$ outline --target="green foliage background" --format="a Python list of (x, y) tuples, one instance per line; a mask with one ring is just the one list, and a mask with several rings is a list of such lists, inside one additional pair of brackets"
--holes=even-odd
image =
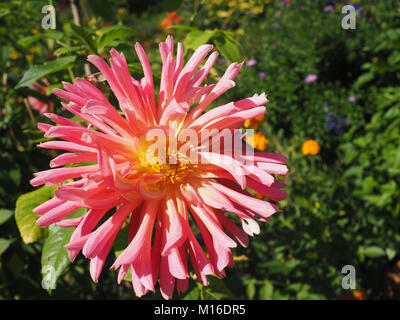
[[(229, 62), (256, 59), (255, 66), (245, 66), (235, 80), (236, 86), (213, 105), (264, 92), (268, 94), (267, 116), (260, 129), (269, 140), (267, 151), (284, 153), (289, 159), (288, 197), (281, 205), (283, 212), (276, 214), (251, 241), (249, 247), (235, 249), (236, 268), (228, 270), (226, 279), (211, 278), (208, 288), (191, 281), (190, 291), (174, 299), (349, 299), (356, 297), (341, 287), (343, 265), (354, 265), (357, 272), (357, 289), (368, 299), (400, 298), (400, 284), (392, 281), (390, 275), (399, 274), (400, 224), (400, 76), (400, 10), (398, 1), (354, 1), (357, 15), (355, 30), (343, 30), (341, 8), (347, 1), (302, 0), (253, 0), (167, 1), (85, 0), (77, 1), (82, 27), (74, 24), (69, 1), (51, 1), (57, 12), (57, 30), (43, 30), (41, 9), (48, 1), (25, 0), (0, 2), (0, 208), (0, 299), (133, 299), (130, 281), (116, 285), (116, 273), (108, 270), (114, 257), (126, 245), (122, 231), (97, 285), (90, 280), (87, 260), (80, 255), (71, 265), (63, 246), (73, 230), (52, 226), (43, 230), (33, 226), (36, 218), (31, 209), (52, 196), (53, 188), (43, 187), (35, 191), (29, 184), (34, 172), (47, 169), (54, 152), (36, 149), (37, 142), (45, 141), (35, 123), (48, 121), (36, 111), (28, 110), (23, 101), (29, 95), (52, 103), (57, 113), (64, 114), (59, 101), (50, 90), (78, 76), (83, 78), (85, 59), (88, 54), (107, 56), (111, 46), (125, 53), (134, 76), (142, 72), (133, 48), (136, 40), (144, 44), (156, 76), (161, 72), (158, 44), (168, 33), (185, 44), (185, 59), (202, 43), (213, 43), (222, 55), (211, 74), (211, 79), (221, 75)], [(42, 278), (49, 263), (56, 268), (56, 289), (43, 289)], [(319, 154), (304, 156), (301, 151), (302, 143), (309, 139), (316, 139), (322, 148)], [(28, 86), (45, 77), (52, 85), (43, 96)], [(174, 10), (183, 21), (164, 30), (160, 23)], [(310, 74), (317, 74), (318, 80), (309, 84), (303, 81)], [(148, 295), (144, 299), (160, 299), (160, 294)]]

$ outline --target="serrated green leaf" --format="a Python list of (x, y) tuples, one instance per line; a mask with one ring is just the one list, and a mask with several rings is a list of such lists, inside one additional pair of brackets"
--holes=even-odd
[(52, 73), (63, 70), (73, 65), (76, 60), (77, 56), (67, 56), (69, 57), (58, 58), (58, 59), (46, 62), (40, 65), (35, 65), (31, 66), (17, 85), (16, 88), (26, 87), (30, 86), (38, 80)]
[(35, 223), (38, 217), (32, 210), (39, 205), (48, 200), (53, 196), (56, 186), (44, 186), (36, 190), (22, 195), (17, 199), (16, 206), (15, 217), (18, 228), (23, 241), (28, 244), (36, 241), (45, 237), (47, 232), (46, 229), (38, 227)]
[(7, 221), (14, 213), (12, 210), (4, 209), (0, 209), (0, 225)]

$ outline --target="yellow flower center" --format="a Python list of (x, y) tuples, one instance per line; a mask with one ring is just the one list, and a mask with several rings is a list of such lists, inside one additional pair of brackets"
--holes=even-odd
[(160, 174), (164, 175), (160, 179), (161, 183), (174, 185), (182, 183), (189, 173), (193, 171), (193, 166), (184, 156), (179, 154), (176, 150), (173, 151), (172, 152), (168, 146), (165, 153), (160, 155), (156, 154), (156, 155), (149, 154), (148, 152), (140, 152), (139, 157), (140, 161), (143, 168), (150, 173)]

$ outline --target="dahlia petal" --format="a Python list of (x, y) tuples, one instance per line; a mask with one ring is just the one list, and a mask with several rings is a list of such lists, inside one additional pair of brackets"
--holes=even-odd
[(286, 174), (288, 170), (286, 166), (286, 165), (271, 163), (263, 162), (259, 162), (258, 165), (259, 168), (266, 171), (267, 172), (273, 174), (277, 174), (284, 175)]
[(215, 63), (217, 58), (219, 54), (218, 52), (213, 52), (209, 57), (204, 65), (196, 74), (190, 82), (188, 87), (196, 87), (200, 86), (208, 74)]
[(84, 246), (92, 231), (104, 215), (109, 209), (101, 209), (103, 210), (95, 209), (91, 209), (84, 215), (80, 223), (74, 231), (71, 236), (69, 243), (64, 246), (69, 250), (70, 258), (72, 260), (74, 260), (78, 253)]
[(198, 67), (202, 61), (212, 49), (214, 47), (211, 45), (202, 45), (197, 49), (182, 70), (179, 75), (176, 81), (174, 89), (174, 95), (178, 102), (179, 101), (195, 71)]
[(164, 256), (161, 257), (160, 274), (160, 291), (164, 299), (168, 300), (172, 297), (174, 289), (175, 284), (175, 280), (172, 274), (170, 273), (168, 263), (168, 257)]
[(165, 215), (168, 217), (168, 220), (165, 220), (165, 224), (164, 228), (166, 232), (166, 240), (162, 251), (162, 255), (168, 255), (169, 251), (173, 247), (177, 247), (181, 246), (186, 239), (186, 230), (183, 226), (181, 219), (174, 202), (170, 197), (166, 202), (167, 208)]
[(128, 272), (130, 267), (129, 265), (122, 265), (120, 269), (118, 274), (118, 278), (117, 281), (119, 285), (123, 279), (124, 279)]
[(265, 197), (275, 201), (281, 201), (287, 198), (287, 192), (278, 188), (273, 186), (269, 187), (254, 180), (248, 177), (247, 182), (247, 187), (248, 187), (259, 193)]
[(88, 166), (72, 167), (51, 169), (37, 173), (35, 178), (29, 182), (34, 186), (38, 186), (43, 184), (50, 185), (56, 184), (66, 180), (76, 178), (81, 176), (86, 173), (94, 172), (98, 170), (98, 165), (90, 165)]
[(142, 65), (145, 78), (145, 83), (144, 87), (143, 87), (146, 94), (149, 105), (153, 112), (154, 115), (155, 113), (155, 107), (156, 109), (155, 98), (153, 81), (153, 77), (150, 65), (146, 55), (141, 45), (137, 42), (135, 45), (135, 49)]
[(66, 202), (56, 197), (53, 197), (53, 198), (43, 203), (32, 210), (35, 214), (40, 216), (51, 210), (56, 207)]
[(112, 217), (111, 217), (104, 223), (94, 232), (90, 236), (84, 246), (82, 252), (87, 258), (92, 258), (100, 254), (106, 243), (109, 239), (114, 239), (120, 229), (122, 224), (127, 216), (131, 213), (134, 208), (140, 204), (139, 200), (138, 202), (128, 203), (121, 206)]
[(77, 227), (80, 223), (82, 221), (83, 217), (79, 217), (77, 218), (65, 219), (58, 222), (57, 221), (57, 225), (64, 228)]
[(226, 247), (236, 247), (236, 243), (224, 233), (221, 227), (217, 224), (216, 220), (210, 218), (208, 214), (207, 215), (207, 211), (202, 208), (194, 206), (190, 206), (192, 214), (193, 214), (199, 218), (209, 231), (213, 237), (215, 237), (222, 244)]
[(240, 162), (229, 156), (221, 154), (216, 153), (204, 152), (198, 152), (207, 162), (222, 168), (228, 171), (235, 179), (244, 190), (246, 183), (245, 175), (241, 167)]
[(121, 98), (125, 97), (124, 96), (122, 92), (122, 90), (117, 79), (111, 69), (108, 65), (103, 59), (98, 56), (94, 55), (89, 55), (87, 60), (94, 65), (95, 65), (104, 76), (111, 88), (111, 89), (116, 96), (119, 101), (121, 102)]
[(249, 242), (249, 238), (248, 237), (242, 229), (241, 229), (233, 222), (221, 212), (217, 212), (217, 214), (218, 218), (222, 225), (230, 234), (236, 241), (244, 247), (247, 247)]
[(167, 256), (168, 260), (168, 265), (169, 271), (175, 278), (180, 279), (184, 279), (188, 278), (188, 273), (187, 268), (183, 262), (179, 251), (177, 247), (173, 247), (175, 248), (172, 248)]
[(65, 100), (70, 101), (80, 106), (82, 106), (86, 103), (86, 99), (83, 98), (78, 95), (58, 88), (54, 88), (53, 90), (53, 94)]
[(147, 241), (151, 241), (151, 236), (155, 218), (158, 210), (159, 205), (158, 201), (146, 201), (143, 206), (142, 215), (138, 231), (133, 239), (128, 246), (118, 257), (111, 268), (116, 268), (121, 265), (126, 264), (132, 264), (139, 256), (143, 247), (144, 247)]
[(53, 223), (54, 223), (60, 220), (75, 211), (80, 208), (69, 202), (66, 202), (52, 209), (41, 216), (36, 220), (36, 224), (41, 227), (46, 227)]
[(260, 200), (244, 194), (240, 192), (235, 191), (221, 184), (210, 182), (211, 185), (216, 189), (220, 191), (226, 195), (231, 199), (239, 204), (246, 204), (246, 207), (264, 217), (268, 217), (274, 213), (278, 211), (278, 208), (274, 205), (268, 202)]
[[(286, 164), (287, 162), (287, 158), (281, 154), (268, 152), (258, 152), (251, 157), (255, 157), (251, 159), (247, 159), (255, 162), (263, 162), (279, 164)], [(250, 156), (243, 155), (241, 156), (246, 159)]]
[(96, 153), (98, 151), (94, 148), (93, 148), (78, 144), (73, 142), (63, 141), (49, 141), (38, 144), (38, 147), (49, 149), (59, 149), (68, 151), (81, 152), (92, 152)]
[(132, 282), (133, 288), (135, 292), (136, 296), (140, 297), (146, 294), (149, 290), (145, 288), (143, 284), (141, 283), (140, 279), (136, 273), (136, 272), (133, 268), (131, 269), (132, 275)]
[(50, 167), (53, 168), (70, 164), (74, 164), (88, 162), (93, 162), (97, 160), (97, 155), (94, 153), (65, 153), (53, 159), (50, 163)]

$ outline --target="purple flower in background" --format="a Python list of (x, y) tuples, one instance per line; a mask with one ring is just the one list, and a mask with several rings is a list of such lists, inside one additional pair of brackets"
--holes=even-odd
[(305, 83), (310, 83), (316, 81), (318, 78), (319, 77), (315, 74), (309, 74), (304, 80)]
[(353, 96), (349, 96), (348, 99), (348, 101), (353, 103), (356, 102), (357, 99)]
[(277, 47), (276, 44), (272, 44), (271, 47), (273, 49), (275, 49)]
[(330, 112), (325, 115), (324, 116), (324, 120), (328, 122), (326, 124), (326, 128), (327, 128), (334, 131), (337, 135), (342, 135), (344, 131), (343, 125), (347, 125), (350, 124), (350, 121), (339, 116), (336, 117), (333, 112)]
[(253, 59), (251, 59), (246, 62), (246, 66), (247, 66), (251, 67), (256, 65), (257, 64), (257, 60)]
[(259, 77), (261, 78), (265, 78), (266, 77), (266, 73), (262, 71), (261, 70), (258, 74)]
[(325, 7), (324, 10), (326, 12), (334, 12), (334, 7), (331, 5), (329, 5)]

